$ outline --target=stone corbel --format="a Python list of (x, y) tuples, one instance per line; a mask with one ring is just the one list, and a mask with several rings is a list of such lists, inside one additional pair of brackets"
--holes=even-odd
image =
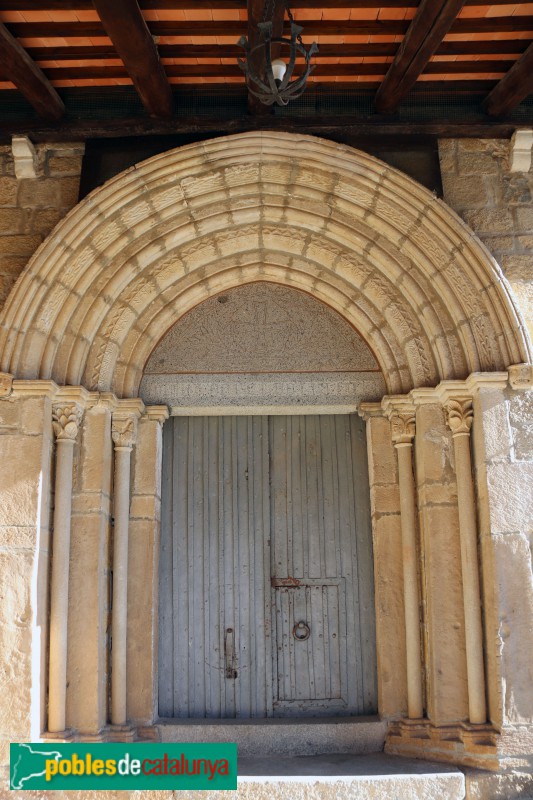
[(531, 389), (533, 386), (533, 365), (531, 364), (524, 363), (510, 366), (508, 370), (509, 380), (509, 384), (512, 389), (525, 391)]
[(528, 128), (526, 129), (520, 129), (516, 130), (512, 137), (510, 146), (511, 156), (510, 172), (520, 172), (527, 173), (530, 169), (532, 161), (533, 139), (533, 129)]
[(20, 180), (26, 178), (37, 178), (40, 173), (37, 154), (34, 145), (28, 137), (23, 135), (16, 135), (12, 137), (12, 149), (16, 178)]

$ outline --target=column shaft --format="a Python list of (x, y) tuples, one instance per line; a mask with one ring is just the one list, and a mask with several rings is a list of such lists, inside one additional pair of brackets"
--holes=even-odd
[(482, 620), (480, 598), (480, 585), (477, 540), (477, 533), (474, 492), (472, 478), (469, 433), (455, 433), (454, 438), (454, 449), (456, 465), (461, 551), (461, 559), (466, 643), (467, 672), (470, 723), (486, 723), (485, 677), (484, 673)]
[(395, 445), (398, 456), (402, 539), (404, 599), (406, 635), (408, 717), (414, 719), (423, 717), (423, 704), (419, 607), (416, 535), (416, 519), (415, 490), (412, 460), (412, 443), (399, 443)]
[(54, 523), (51, 580), (50, 631), (49, 679), (49, 702), (48, 729), (52, 732), (64, 731), (66, 724), (67, 627), (68, 613), (68, 597), (72, 486), (74, 439), (59, 439), (57, 443), (56, 461)]
[(127, 592), (128, 570), (128, 546), (130, 491), (130, 469), (131, 447), (115, 446), (114, 515), (113, 579), (112, 632), (112, 668), (111, 691), (111, 722), (116, 725), (125, 725), (127, 720), (126, 703), (127, 690), (126, 677), (127, 651)]

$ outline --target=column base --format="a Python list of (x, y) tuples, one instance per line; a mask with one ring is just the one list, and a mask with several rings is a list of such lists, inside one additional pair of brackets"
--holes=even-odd
[(62, 731), (54, 732), (47, 731), (42, 733), (40, 738), (47, 741), (68, 742), (72, 742), (75, 736), (75, 732), (72, 728), (68, 728)]
[(421, 758), (494, 771), (501, 769), (501, 755), (498, 748), (500, 736), (491, 724), (473, 725), (466, 723), (457, 723), (439, 726), (434, 725), (428, 720), (402, 720), (391, 723), (385, 745), (385, 753)]

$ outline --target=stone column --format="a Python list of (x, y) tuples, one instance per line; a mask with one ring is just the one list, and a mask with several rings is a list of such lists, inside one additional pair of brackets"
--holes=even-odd
[(83, 412), (82, 406), (75, 402), (61, 402), (53, 405), (53, 428), (57, 442), (56, 455), (54, 524), (52, 548), (49, 677), (49, 701), (48, 728), (50, 732), (57, 733), (65, 730), (66, 704), (68, 593), (70, 545), (73, 459), (75, 443)]
[(391, 416), (392, 439), (397, 452), (399, 477), (403, 567), (404, 604), (406, 636), (407, 685), (408, 716), (411, 720), (423, 717), (423, 703), (419, 601), (416, 536), (416, 509), (412, 451), (415, 432), (415, 417), (414, 410), (400, 412), (393, 412)]
[(158, 688), (157, 683), (158, 655), (159, 554), (163, 424), (168, 417), (167, 406), (148, 406), (138, 425), (137, 439), (132, 459), (132, 481), (128, 565), (127, 704), (129, 725), (151, 725), (157, 717)]
[(131, 452), (136, 438), (139, 401), (119, 401), (118, 408), (112, 415), (112, 434), (115, 456), (114, 483), (113, 594), (112, 616), (111, 687), (111, 721), (113, 725), (124, 726), (127, 720), (126, 700), (127, 696), (126, 674), (127, 670), (127, 594), (128, 568), (128, 543), (129, 529)]
[(445, 405), (447, 420), (453, 436), (458, 497), (461, 556), (466, 646), (469, 717), (471, 723), (480, 724), (487, 722), (486, 708), (482, 621), (480, 597), (480, 584), (477, 539), (476, 513), (470, 451), (470, 433), (473, 417), (472, 403), (471, 398), (450, 398)]

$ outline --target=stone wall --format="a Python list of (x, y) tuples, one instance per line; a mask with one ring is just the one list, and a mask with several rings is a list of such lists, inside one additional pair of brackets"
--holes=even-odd
[(445, 202), (455, 210), (476, 233), (499, 263), (516, 296), (531, 334), (533, 334), (533, 166), (528, 173), (510, 171), (511, 153), (511, 142), (507, 140), (448, 139), (439, 141), (439, 149), (444, 197)]
[(78, 201), (79, 185), (84, 145), (79, 143), (68, 144), (40, 145), (36, 147), (35, 169), (37, 177), (17, 179), (11, 146), (0, 146), (0, 308), (11, 288), (32, 254), (55, 226)]

